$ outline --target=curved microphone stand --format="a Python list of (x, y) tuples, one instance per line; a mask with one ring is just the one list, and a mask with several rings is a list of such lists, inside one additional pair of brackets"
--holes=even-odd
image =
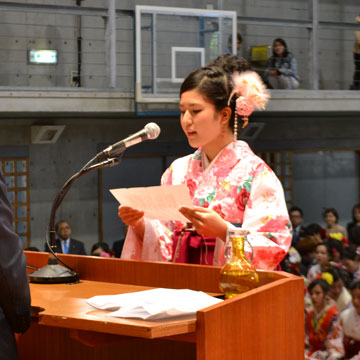
[[(47, 235), (47, 243), (50, 251), (49, 255), (48, 264), (29, 275), (30, 282), (37, 283), (71, 283), (78, 282), (79, 278), (79, 274), (74, 271), (61, 260), (56, 254), (56, 241), (55, 222), (56, 212), (65, 196), (69, 190), (74, 181), (80, 177), (94, 170), (117, 165), (120, 161), (120, 158), (111, 158), (106, 160), (88, 167), (88, 166), (94, 159), (88, 162), (82, 169), (67, 180), (57, 195), (53, 203), (49, 223), (48, 229), (50, 237), (50, 243)], [(58, 262), (61, 262), (64, 266), (59, 265)]]

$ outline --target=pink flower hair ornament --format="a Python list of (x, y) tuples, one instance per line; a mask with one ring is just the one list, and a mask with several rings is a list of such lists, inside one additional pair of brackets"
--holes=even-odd
[(234, 135), (237, 139), (237, 115), (241, 116), (244, 122), (242, 128), (246, 127), (248, 123), (248, 117), (252, 114), (255, 109), (263, 110), (270, 97), (269, 92), (262, 81), (261, 77), (255, 71), (248, 71), (241, 73), (234, 73), (232, 77), (233, 85), (233, 90), (229, 96), (228, 105), (230, 105), (231, 100), (235, 94), (237, 95), (235, 111)]

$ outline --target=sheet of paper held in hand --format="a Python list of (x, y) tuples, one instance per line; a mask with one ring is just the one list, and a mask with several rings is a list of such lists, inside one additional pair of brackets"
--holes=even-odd
[(146, 217), (150, 219), (155, 219), (168, 221), (171, 220), (176, 220), (184, 222), (189, 222), (178, 210), (181, 206), (193, 206), (187, 186), (183, 184), (179, 185), (170, 185), (147, 187), (127, 188), (111, 189), (110, 191), (122, 206), (128, 206), (138, 210), (144, 211)]

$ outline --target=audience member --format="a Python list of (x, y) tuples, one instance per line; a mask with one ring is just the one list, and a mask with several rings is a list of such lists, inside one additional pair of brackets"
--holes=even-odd
[(337, 239), (346, 243), (348, 242), (348, 235), (346, 229), (342, 226), (338, 224), (339, 218), (338, 212), (333, 208), (328, 208), (324, 210), (323, 216), (325, 221), (327, 225), (326, 229), (326, 234), (328, 238), (331, 237)]
[(344, 310), (340, 315), (340, 325), (342, 330), (343, 338), (343, 342), (345, 353), (345, 359), (358, 360), (360, 359), (360, 280), (355, 280), (350, 286), (350, 290), (352, 298), (352, 306)]
[(339, 311), (340, 312), (346, 308), (351, 304), (351, 296), (348, 290), (346, 289), (345, 284), (343, 270), (335, 266), (329, 269), (328, 273), (331, 277), (331, 287), (329, 295), (336, 303), (336, 305)]
[(93, 245), (91, 249), (91, 256), (107, 257), (108, 258), (113, 257), (113, 253), (110, 249), (108, 244), (105, 242), (98, 242)]
[(307, 277), (308, 281), (310, 282), (316, 279), (318, 275), (319, 275), (324, 272), (327, 272), (332, 266), (331, 261), (330, 263), (331, 257), (331, 251), (328, 243), (327, 242), (323, 242), (316, 245), (315, 251), (316, 253), (316, 258), (317, 264), (311, 266), (308, 272)]
[[(236, 53), (235, 55), (240, 57), (241, 55), (241, 54), (242, 37), (240, 33), (237, 33), (236, 39), (237, 39), (236, 45), (237, 43), (236, 49)], [(233, 37), (232, 34), (231, 34), (228, 39), (228, 43), (226, 51), (226, 53), (232, 54), (233, 53), (232, 48), (232, 41)]]
[[(354, 64), (354, 70), (353, 83), (350, 88), (352, 90), (360, 90), (360, 30), (356, 30), (355, 33), (355, 41), (353, 50)], [(355, 20), (359, 25), (360, 23), (360, 16), (357, 16)]]
[(305, 235), (313, 237), (317, 244), (318, 243), (323, 242), (325, 239), (326, 241), (326, 235), (325, 231), (321, 226), (316, 223), (312, 223), (305, 228)]
[(297, 245), (301, 236), (303, 235), (304, 229), (301, 224), (303, 223), (303, 213), (301, 209), (295, 206), (289, 209), (289, 216), (292, 226), (292, 242), (289, 251), (285, 257), (280, 264), (281, 270), (297, 275), (301, 275), (300, 265), (301, 261), (301, 257), (297, 249)]
[[(72, 233), (69, 223), (66, 221), (60, 220), (55, 226), (55, 230), (58, 237), (56, 240), (57, 249), (56, 250), (57, 253), (71, 254), (82, 255), (86, 255), (85, 248), (83, 242), (76, 240), (71, 237)], [(47, 243), (45, 243), (45, 251), (49, 251)]]
[(342, 257), (342, 263), (345, 269), (349, 274), (351, 280), (360, 279), (360, 271), (359, 258), (355, 248), (354, 248), (350, 246), (349, 247), (345, 247), (343, 250)]
[(114, 256), (117, 258), (120, 258), (122, 253), (123, 247), (125, 242), (125, 238), (122, 238), (124, 239), (114, 241), (113, 243), (112, 250), (114, 252)]
[(0, 359), (13, 360), (18, 360), (16, 343), (14, 333), (21, 333), (26, 331), (30, 325), (30, 293), (26, 268), (26, 258), (23, 251), (22, 243), (17, 235), (13, 230), (13, 215), (11, 206), (9, 202), (5, 185), (5, 181), (0, 166), (0, 275), (0, 286), (1, 290), (0, 297)]
[(336, 266), (342, 266), (341, 262), (343, 247), (343, 242), (338, 240), (338, 239), (331, 237), (327, 240), (327, 241), (329, 245), (331, 258), (333, 262)]
[(298, 207), (294, 206), (289, 209), (289, 214), (290, 220), (292, 224), (293, 229), (292, 232), (292, 244), (290, 244), (296, 248), (297, 248), (297, 244), (300, 238), (304, 235), (304, 231), (305, 229), (302, 225), (304, 220), (303, 217), (303, 211)]
[(124, 238), (120, 240), (114, 241), (112, 248), (114, 255), (116, 258), (120, 258), (122, 253), (122, 250), (124, 245), (125, 239), (128, 229), (128, 225), (124, 223), (123, 224), (123, 230)]
[(285, 40), (278, 38), (273, 41), (273, 55), (268, 59), (266, 69), (264, 73), (264, 77), (265, 81), (269, 84), (271, 88), (276, 89), (295, 89), (299, 87), (299, 77), (297, 73), (297, 65), (296, 60), (293, 54), (289, 52)]
[(355, 226), (351, 228), (349, 234), (349, 244), (357, 248), (359, 248), (360, 246), (360, 226)]
[(338, 317), (338, 310), (334, 302), (330, 300), (328, 296), (330, 289), (330, 285), (323, 279), (315, 279), (310, 284), (308, 288), (310, 295), (313, 308), (306, 316), (305, 329), (305, 360), (326, 359), (342, 359), (344, 352), (341, 335), (341, 330), (337, 323)]
[(313, 236), (309, 236), (302, 238), (299, 240), (297, 248), (299, 253), (301, 257), (300, 268), (300, 274), (305, 277), (306, 277), (310, 267), (316, 264), (316, 248), (317, 242)]
[(35, 251), (39, 252), (39, 249), (37, 247), (31, 246), (23, 249), (26, 251)]
[(347, 230), (349, 237), (349, 242), (353, 244), (357, 243), (356, 242), (360, 244), (360, 236), (359, 238), (360, 233), (359, 233), (358, 229), (360, 229), (360, 203), (358, 203), (353, 206), (352, 211), (352, 222), (348, 223), (347, 226)]
[(291, 246), (288, 253), (285, 257), (280, 264), (280, 269), (283, 271), (296, 275), (300, 276), (301, 274), (300, 266), (301, 262), (301, 257), (297, 249), (292, 246)]

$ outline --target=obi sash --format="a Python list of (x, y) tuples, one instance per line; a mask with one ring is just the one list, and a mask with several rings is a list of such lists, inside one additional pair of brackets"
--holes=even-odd
[(175, 231), (173, 238), (173, 257), (172, 261), (176, 263), (186, 263), (195, 264), (212, 265), (213, 263), (214, 253), (216, 241), (216, 237), (208, 237), (200, 235), (196, 232), (194, 228), (186, 228), (180, 231)]

